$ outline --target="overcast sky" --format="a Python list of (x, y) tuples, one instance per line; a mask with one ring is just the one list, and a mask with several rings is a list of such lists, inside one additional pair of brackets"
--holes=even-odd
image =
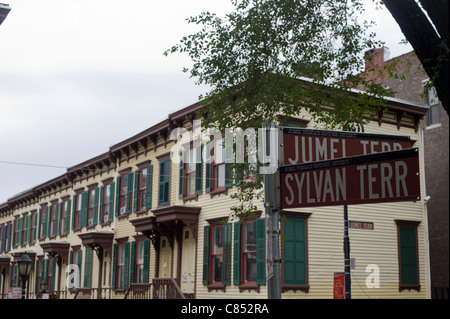
[[(109, 147), (148, 128), (167, 118), (169, 113), (197, 102), (197, 98), (205, 89), (194, 85), (194, 80), (181, 72), (182, 68), (190, 65), (189, 57), (177, 54), (164, 57), (163, 52), (178, 42), (181, 37), (195, 32), (197, 28), (186, 23), (186, 18), (207, 11), (223, 14), (231, 9), (230, 0), (173, 0), (159, 1), (137, 0), (0, 0), (10, 5), (12, 10), (0, 28), (0, 203), (19, 193), (65, 173), (66, 169), (60, 168), (13, 164), (24, 163), (53, 166), (70, 167), (107, 151)], [(411, 46), (397, 45), (404, 37), (388, 11), (375, 11), (368, 7), (368, 15), (379, 23), (376, 31), (379, 39), (385, 41), (393, 57), (411, 51)]]

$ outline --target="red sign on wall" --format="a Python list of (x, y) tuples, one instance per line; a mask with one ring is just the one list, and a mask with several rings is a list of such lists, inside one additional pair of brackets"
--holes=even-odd
[(334, 299), (345, 299), (345, 277), (344, 273), (334, 273), (334, 280), (333, 293)]
[(414, 148), (398, 151), (351, 157), (329, 161), (323, 161), (307, 164), (284, 166), (280, 168), (281, 204), (282, 208), (360, 204), (400, 201), (420, 200), (420, 187), (418, 149)]

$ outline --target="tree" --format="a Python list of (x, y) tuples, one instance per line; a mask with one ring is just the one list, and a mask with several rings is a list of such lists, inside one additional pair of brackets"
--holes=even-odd
[[(365, 7), (360, 0), (231, 0), (235, 10), (222, 18), (206, 11), (198, 16), (189, 18), (187, 22), (201, 25), (201, 31), (182, 38), (179, 44), (166, 51), (165, 55), (176, 52), (187, 53), (193, 61), (192, 68), (183, 70), (196, 79), (196, 83), (212, 87), (209, 93), (200, 97), (205, 106), (198, 112), (204, 119), (201, 127), (214, 127), (223, 132), (225, 128), (260, 128), (263, 122), (275, 120), (278, 114), (283, 114), (287, 118), (300, 114), (303, 109), (310, 113), (315, 121), (331, 129), (340, 128), (349, 131), (355, 122), (362, 123), (368, 121), (383, 107), (382, 97), (390, 93), (373, 81), (353, 75), (361, 72), (364, 67), (364, 52), (374, 47), (381, 46), (382, 42), (373, 40), (374, 34), (367, 32), (374, 22), (358, 20)], [(235, 215), (253, 211), (252, 196), (254, 188), (262, 187), (261, 180), (256, 177), (256, 183), (241, 183), (237, 197), (242, 203), (232, 209)], [(349, 93), (361, 83), (368, 89), (357, 98), (351, 97)], [(234, 180), (238, 182), (244, 179), (238, 175), (250, 168), (236, 166)]]
[(431, 84), (435, 87), (439, 98), (448, 114), (449, 114), (449, 28), (449, 0), (420, 0), (419, 3), (427, 13), (430, 19), (427, 18), (424, 11), (420, 7), (416, 0), (384, 0), (384, 3), (400, 27), (406, 38), (414, 49), (417, 56), (431, 80)]
[[(381, 87), (360, 77), (352, 77), (363, 68), (363, 51), (382, 44), (373, 40), (373, 34), (366, 34), (371, 22), (357, 20), (364, 8), (360, 0), (231, 0), (236, 9), (223, 19), (212, 13), (206, 12), (187, 20), (203, 27), (198, 33), (183, 37), (180, 42), (165, 53), (181, 52), (189, 54), (194, 63), (192, 69), (184, 69), (197, 79), (197, 84), (204, 84), (212, 88), (202, 99), (206, 105), (200, 112), (209, 116), (204, 125), (214, 125), (219, 128), (242, 126), (245, 122), (248, 126), (260, 127), (262, 122), (274, 119), (277, 114), (296, 115), (303, 109), (307, 109), (318, 121), (331, 128), (348, 128), (349, 109), (353, 109), (354, 119), (363, 121), (362, 115), (375, 101), (373, 95), (381, 96), (386, 93)], [(363, 81), (368, 89), (364, 101), (348, 100), (348, 92)], [(329, 84), (341, 82), (340, 90), (332, 90)], [(322, 105), (333, 105), (333, 109), (323, 113)]]

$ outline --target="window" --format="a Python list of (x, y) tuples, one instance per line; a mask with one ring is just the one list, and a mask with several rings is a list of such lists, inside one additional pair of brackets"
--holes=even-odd
[(128, 176), (129, 175), (125, 174), (121, 176), (120, 183), (120, 190), (119, 209), (119, 213), (122, 215), (126, 213), (127, 204), (128, 184)]
[(226, 187), (225, 186), (225, 152), (224, 139), (220, 139), (220, 140), (215, 141), (214, 148), (213, 172), (214, 189), (218, 189)]
[(44, 233), (45, 217), (45, 213), (47, 210), (46, 206), (42, 206), (40, 210), (39, 208), (39, 238), (42, 239), (44, 238)]
[(232, 239), (231, 237), (232, 223), (223, 223), (224, 219), (222, 217), (221, 219), (209, 220), (210, 226), (205, 226), (204, 231), (204, 252), (203, 275), (203, 284), (208, 285), (208, 289), (225, 289), (225, 285), (231, 284), (231, 255)]
[(81, 217), (82, 203), (83, 193), (78, 193), (75, 198), (75, 202), (74, 219), (74, 224), (76, 227), (77, 228), (81, 227), (80, 224), (81, 226), (82, 215)]
[(102, 187), (103, 191), (101, 201), (102, 202), (101, 215), (103, 217), (102, 222), (105, 222), (110, 221), (110, 213), (111, 207), (110, 203), (112, 200), (111, 196), (112, 192), (112, 183), (111, 182), (106, 184)]
[(213, 284), (222, 282), (222, 274), (223, 252), (223, 226), (215, 226), (212, 228), (211, 249), (211, 280)]
[(74, 247), (72, 253), (71, 251), (70, 260), (70, 264), (76, 264), (79, 270), (79, 278), (75, 281), (74, 279), (74, 283), (77, 282), (75, 283), (81, 284), (81, 275), (82, 267), (81, 269), (82, 263), (82, 251), (78, 245), (78, 247)]
[(405, 289), (413, 289), (420, 290), (418, 255), (417, 236), (417, 229), (419, 222), (396, 220), (398, 234), (399, 274), (399, 290), (401, 291)]
[(49, 235), (50, 237), (55, 236), (56, 236), (57, 227), (56, 226), (56, 217), (58, 204), (55, 201), (50, 208), (50, 224)]
[(257, 290), (259, 285), (265, 284), (266, 280), (265, 255), (265, 240), (266, 227), (264, 218), (251, 218), (250, 220), (241, 222), (234, 222), (234, 237), (233, 241), (234, 245), (233, 260), (233, 281), (235, 285), (240, 285), (240, 288), (245, 289), (253, 288)]
[(243, 265), (243, 283), (256, 283), (256, 221), (250, 221), (243, 223), (243, 239), (242, 243)]
[(440, 123), (440, 109), (438, 96), (435, 87), (431, 86), (426, 88), (427, 98), (427, 103), (430, 107), (427, 113), (427, 126), (435, 125)]
[(97, 214), (95, 210), (96, 210), (97, 206), (97, 202), (96, 197), (98, 198), (98, 189), (96, 188), (91, 188), (90, 190), (89, 188), (88, 203), (88, 216), (87, 218), (88, 222), (88, 226), (91, 226), (96, 224)]
[(159, 175), (160, 173), (159, 182), (159, 194), (158, 205), (160, 206), (164, 206), (169, 204), (169, 195), (170, 173), (170, 160), (168, 159), (164, 159), (166, 160), (161, 160), (159, 164)]
[(282, 275), (281, 273), (282, 287), (283, 291), (291, 289), (308, 291), (309, 287), (308, 274), (307, 245), (307, 218), (311, 215), (304, 213), (294, 213), (284, 212), (285, 220), (281, 227), (283, 241), (281, 246), (282, 258)]
[(182, 158), (180, 164), (179, 198), (191, 197), (202, 193), (202, 189), (203, 185), (202, 180), (203, 175), (202, 168), (202, 154), (203, 146), (199, 145), (194, 148), (188, 149), (182, 152)]
[(138, 211), (145, 210), (146, 208), (146, 192), (148, 173), (148, 169), (147, 167), (139, 169), (139, 173), (138, 178), (139, 178), (138, 185), (138, 195), (137, 209)]
[(30, 244), (33, 244), (35, 241), (36, 237), (36, 233), (37, 217), (37, 212), (35, 211), (31, 213), (31, 217), (30, 232)]
[(114, 249), (115, 254), (113, 262), (114, 263), (113, 268), (113, 284), (112, 282), (113, 289), (128, 289), (128, 285), (129, 281), (128, 279), (129, 271), (128, 272), (129, 266), (130, 244), (129, 242), (123, 242), (125, 243), (114, 244), (115, 248)]
[(62, 202), (61, 216), (60, 223), (60, 233), (61, 235), (65, 235), (66, 233), (66, 222), (68, 222), (67, 217), (68, 219), (68, 215), (69, 203), (67, 199), (64, 199)]
[(196, 167), (197, 153), (195, 149), (190, 149), (186, 151), (185, 159), (186, 179), (186, 196), (195, 195), (196, 187)]
[(135, 277), (135, 283), (144, 283), (144, 245), (145, 247), (144, 242), (143, 240), (136, 242), (136, 248)]

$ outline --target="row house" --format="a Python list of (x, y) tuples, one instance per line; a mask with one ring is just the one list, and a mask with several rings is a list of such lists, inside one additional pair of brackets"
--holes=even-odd
[[(186, 144), (180, 161), (171, 160), (178, 151), (172, 132), (182, 126), (189, 132), (193, 131), (195, 115), (202, 103), (197, 103), (169, 115), (167, 119), (132, 137), (110, 147), (108, 151), (68, 169), (65, 174), (14, 196), (0, 206), (0, 294), (5, 299), (9, 287), (21, 287), (17, 264), (24, 252), (33, 260), (33, 269), (27, 287), (28, 298), (41, 298), (40, 282), (47, 281), (50, 297), (62, 298), (267, 298), (266, 259), (266, 222), (263, 202), (256, 202), (258, 208), (251, 217), (241, 220), (231, 217), (230, 208), (234, 203), (230, 197), (238, 187), (228, 179), (224, 148), (220, 139), (202, 145)], [(350, 225), (370, 225), (370, 227), (350, 227), (352, 267), (352, 297), (357, 298), (427, 298), (429, 291), (427, 232), (423, 199), (412, 202), (354, 205), (349, 207)], [(342, 206), (328, 207), (312, 207), (282, 211), (281, 237), (282, 298), (333, 298), (333, 274), (344, 270)], [(385, 112), (365, 126), (365, 132), (410, 136), (421, 153), (422, 145), (418, 123), (428, 110), (424, 106), (392, 98), (387, 101)], [(369, 265), (376, 265), (379, 272), (378, 285), (367, 284)], [(313, 129), (314, 124), (307, 114), (302, 114), (291, 123)], [(203, 154), (211, 157), (212, 161), (187, 161)]]

